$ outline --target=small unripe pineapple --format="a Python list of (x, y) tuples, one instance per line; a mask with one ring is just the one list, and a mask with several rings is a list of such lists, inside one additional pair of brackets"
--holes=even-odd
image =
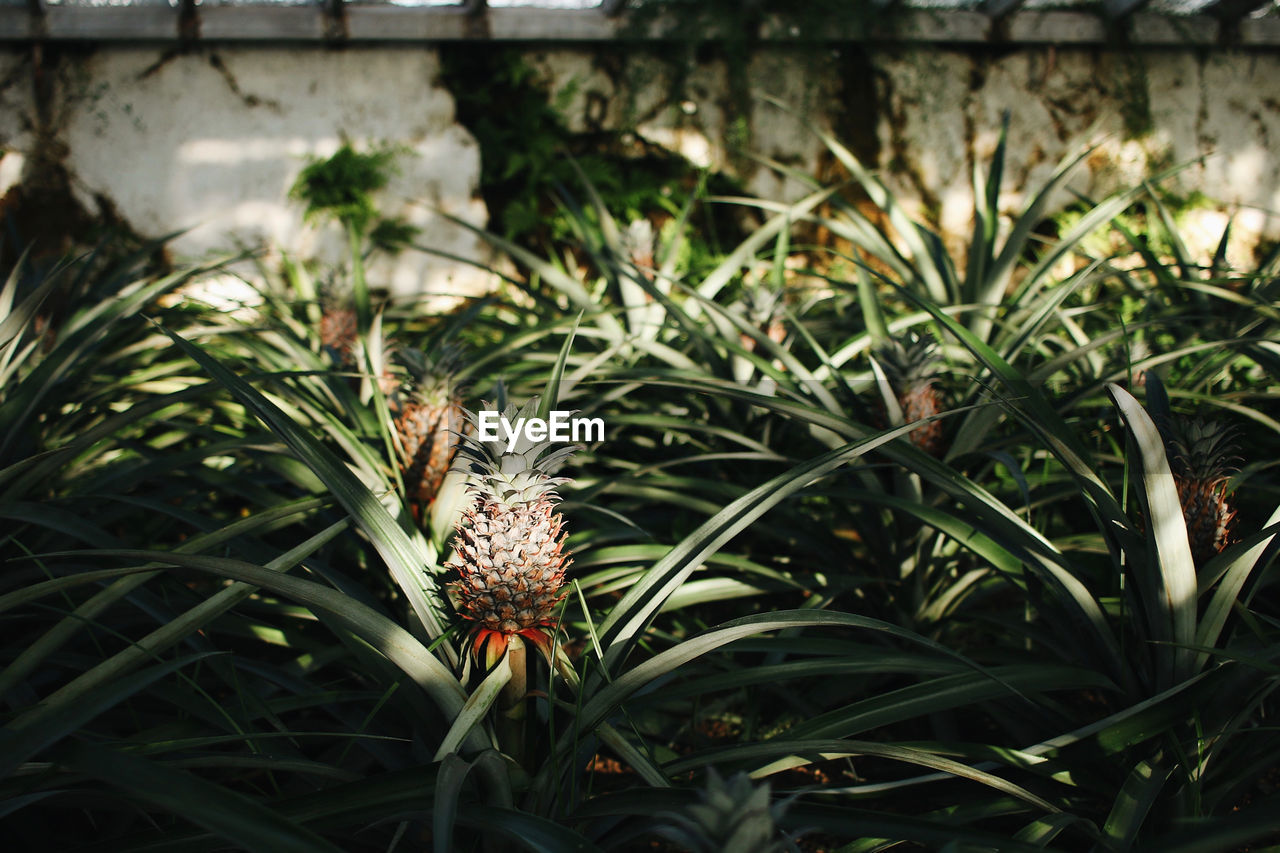
[[(447, 566), (457, 571), (460, 578), (453, 586), (460, 615), (472, 623), (470, 638), (476, 660), (488, 668), (500, 659), (514, 635), (531, 641), (549, 657), (557, 619), (556, 609), (563, 596), (564, 574), (571, 562), (561, 516), (554, 511), (558, 500), (554, 489), (567, 480), (551, 476), (573, 452), (573, 446), (556, 447), (550, 442), (533, 443), (522, 435), (508, 453), (504, 441), (480, 442), (475, 431), (465, 437), (460, 448), (460, 461), (470, 465), (473, 503), (464, 513), (453, 543), (456, 554)], [(510, 405), (503, 414), (509, 422), (534, 416), (537, 406), (536, 398), (518, 412)]]
[(338, 368), (351, 368), (354, 364), (354, 351), (358, 336), (358, 318), (353, 299), (349, 293), (344, 293), (337, 285), (329, 284), (321, 288), (321, 316), (318, 329), (318, 334), (323, 348), (329, 352)]
[[(875, 356), (884, 370), (901, 409), (904, 423), (909, 423), (936, 415), (941, 411), (941, 395), (936, 387), (938, 358), (936, 343), (929, 338), (917, 336), (914, 332), (908, 335), (905, 343), (896, 340), (877, 348)], [(916, 447), (934, 456), (940, 456), (945, 450), (943, 427), (941, 421), (932, 421), (912, 431), (908, 436)]]
[(455, 458), (459, 441), (458, 434), (465, 429), (464, 411), (453, 373), (454, 353), (448, 352), (433, 361), (420, 351), (406, 350), (399, 353), (399, 359), (408, 370), (408, 377), (399, 390), (389, 401), (400, 446), (400, 470), (408, 501), (416, 519), (422, 522)]
[(1229, 542), (1231, 525), (1236, 514), (1226, 497), (1227, 484), (1237, 460), (1231, 430), (1221, 423), (1202, 419), (1175, 418), (1166, 431), (1170, 465), (1182, 507), (1193, 557), (1202, 564), (1224, 549)]

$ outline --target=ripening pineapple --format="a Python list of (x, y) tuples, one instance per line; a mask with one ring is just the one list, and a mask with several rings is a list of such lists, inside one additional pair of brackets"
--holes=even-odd
[(419, 350), (402, 350), (398, 356), (409, 374), (399, 391), (390, 397), (389, 402), (400, 447), (400, 471), (409, 504), (416, 520), (423, 523), (445, 477), (453, 463), (459, 443), (458, 435), (465, 427), (464, 412), (453, 373), (454, 354), (448, 351), (434, 361)]
[(1168, 455), (1184, 516), (1193, 557), (1201, 564), (1223, 550), (1228, 543), (1231, 525), (1235, 514), (1226, 497), (1227, 483), (1237, 460), (1231, 430), (1222, 423), (1198, 418), (1176, 418), (1167, 429)]
[[(904, 424), (939, 414), (941, 410), (941, 397), (936, 387), (938, 362), (937, 345), (932, 339), (919, 336), (913, 332), (908, 334), (905, 342), (896, 340), (877, 348), (875, 357), (883, 368), (902, 411)], [(908, 437), (916, 447), (934, 456), (940, 456), (944, 450), (943, 428), (940, 421), (932, 421), (911, 432)]]
[[(509, 453), (503, 440), (482, 443), (474, 431), (463, 439), (459, 456), (471, 467), (473, 503), (464, 513), (454, 540), (455, 556), (448, 565), (461, 576), (453, 586), (461, 615), (473, 623), (470, 636), (475, 659), (488, 669), (503, 656), (511, 639), (517, 636), (532, 641), (549, 657), (557, 606), (563, 595), (564, 574), (571, 561), (564, 547), (567, 532), (562, 531), (562, 516), (554, 511), (558, 500), (554, 490), (567, 479), (552, 476), (574, 451), (573, 446), (556, 447), (550, 442), (533, 443), (522, 434)], [(503, 414), (510, 422), (535, 416), (536, 398), (518, 412), (510, 405)]]

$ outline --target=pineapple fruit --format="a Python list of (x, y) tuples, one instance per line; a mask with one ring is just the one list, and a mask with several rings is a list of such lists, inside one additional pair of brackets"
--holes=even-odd
[[(499, 661), (515, 637), (530, 641), (550, 659), (556, 620), (556, 606), (562, 600), (565, 569), (571, 564), (560, 515), (554, 511), (558, 500), (554, 490), (567, 479), (552, 476), (574, 451), (572, 446), (557, 447), (549, 442), (534, 443), (522, 435), (508, 452), (502, 442), (481, 442), (474, 431), (465, 437), (459, 449), (460, 462), (470, 465), (472, 505), (465, 510), (454, 541), (455, 556), (447, 566), (460, 575), (453, 585), (460, 614), (471, 623), (470, 642), (475, 660), (487, 669)], [(532, 417), (537, 407), (536, 398), (518, 412), (510, 405), (503, 414), (511, 423), (520, 417)]]
[[(365, 356), (372, 356), (375, 369), (380, 371), (377, 382), (385, 396), (391, 397), (400, 382), (387, 359), (392, 347), (382, 338), (380, 323), (376, 317), (368, 330), (362, 334), (354, 297), (349, 290), (331, 282), (321, 288), (320, 303), (321, 313), (317, 331), (323, 351), (329, 354), (335, 367), (340, 371), (353, 374), (363, 372), (366, 367)], [(354, 388), (360, 385), (360, 376), (348, 376)]]
[(1185, 519), (1193, 557), (1198, 564), (1202, 564), (1224, 549), (1229, 542), (1230, 528), (1235, 514), (1226, 497), (1227, 484), (1237, 460), (1231, 430), (1219, 422), (1197, 418), (1174, 418), (1166, 431), (1169, 461)]
[(321, 289), (321, 315), (318, 332), (323, 348), (330, 353), (337, 367), (345, 369), (354, 366), (355, 360), (354, 356), (358, 335), (358, 316), (352, 299), (349, 294), (341, 295), (336, 286), (331, 284)]
[(397, 392), (390, 396), (389, 403), (399, 444), (399, 465), (407, 499), (415, 518), (420, 524), (425, 522), (426, 515), (455, 459), (461, 433), (465, 426), (464, 412), (453, 371), (454, 355), (448, 351), (434, 361), (419, 350), (404, 350), (399, 353), (399, 361), (407, 368), (408, 376)]
[[(902, 411), (904, 423), (909, 423), (938, 414), (941, 410), (941, 395), (935, 386), (939, 360), (936, 343), (931, 339), (911, 332), (904, 342), (896, 340), (876, 348), (875, 356), (884, 371)], [(932, 421), (911, 432), (908, 437), (916, 447), (933, 456), (939, 456), (945, 451), (943, 429), (941, 421)]]

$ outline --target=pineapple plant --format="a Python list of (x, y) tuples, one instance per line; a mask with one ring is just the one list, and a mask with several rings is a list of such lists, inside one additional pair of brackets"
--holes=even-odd
[(1183, 512), (1192, 553), (1197, 563), (1202, 564), (1224, 549), (1229, 542), (1230, 530), (1235, 514), (1226, 495), (1228, 481), (1238, 459), (1231, 429), (1220, 422), (1199, 418), (1174, 418), (1167, 423), (1166, 442), (1170, 464)]
[(688, 803), (678, 811), (659, 812), (654, 832), (692, 853), (780, 853), (793, 848), (775, 826), (789, 804), (788, 800), (772, 805), (768, 781), (756, 786), (746, 773), (739, 773), (727, 780), (722, 779), (714, 768), (709, 768), (705, 789), (698, 792), (700, 801)]
[(460, 433), (465, 429), (465, 418), (455, 374), (456, 353), (448, 350), (434, 360), (419, 350), (402, 350), (397, 355), (408, 376), (388, 401), (399, 446), (399, 466), (407, 500), (416, 521), (422, 523), (455, 459)]
[[(904, 424), (937, 415), (941, 410), (941, 396), (936, 386), (939, 360), (936, 342), (927, 337), (921, 337), (913, 332), (908, 334), (905, 343), (896, 339), (877, 348), (874, 355), (888, 378), (893, 393), (902, 411)], [(932, 421), (912, 431), (908, 436), (916, 447), (933, 456), (940, 456), (945, 449), (942, 423), (938, 421)]]
[[(453, 543), (455, 555), (448, 565), (460, 578), (452, 585), (460, 615), (471, 623), (469, 641), (475, 661), (486, 668), (492, 667), (512, 645), (522, 649), (524, 639), (533, 643), (550, 659), (556, 621), (556, 607), (563, 597), (564, 574), (572, 559), (564, 547), (567, 534), (562, 528), (562, 516), (555, 511), (558, 500), (555, 489), (567, 479), (553, 476), (575, 450), (571, 445), (556, 447), (550, 441), (533, 442), (522, 433), (513, 446), (506, 448), (503, 441), (484, 442), (472, 431), (463, 438), (459, 452), (460, 463), (470, 467), (472, 503), (464, 512)], [(502, 414), (510, 422), (533, 416), (537, 409), (536, 397), (518, 412), (510, 404)]]

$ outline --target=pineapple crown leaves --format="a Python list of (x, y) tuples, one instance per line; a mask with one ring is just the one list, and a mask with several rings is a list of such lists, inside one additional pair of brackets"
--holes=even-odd
[(453, 381), (462, 357), (461, 349), (453, 345), (447, 345), (440, 348), (434, 356), (419, 349), (406, 347), (396, 350), (396, 360), (405, 372), (404, 388), (409, 391), (455, 386)]
[(779, 319), (785, 314), (786, 298), (783, 288), (762, 283), (744, 290), (741, 303), (748, 317), (756, 323), (765, 323)]
[(792, 848), (789, 842), (779, 836), (776, 824), (789, 805), (789, 799), (771, 805), (769, 784), (754, 785), (748, 775), (740, 772), (726, 780), (710, 767), (705, 789), (699, 792), (699, 802), (687, 805), (678, 811), (660, 812), (655, 833), (696, 853), (778, 853)]
[[(783, 287), (762, 283), (744, 288), (742, 296), (729, 308), (741, 321), (768, 336), (776, 343), (782, 343), (787, 333), (787, 295)], [(744, 340), (744, 344), (750, 349), (755, 348)]]
[(464, 386), (454, 378), (462, 355), (460, 348), (447, 346), (442, 348), (433, 356), (419, 349), (405, 347), (397, 348), (392, 361), (388, 366), (388, 374), (394, 384), (395, 400), (391, 402), (393, 407), (400, 405), (402, 400), (415, 399), (428, 405), (443, 407), (459, 401)]
[(930, 384), (936, 380), (935, 371), (940, 362), (937, 343), (930, 337), (912, 331), (907, 333), (904, 340), (895, 339), (881, 344), (874, 349), (873, 356), (881, 366), (890, 382), (900, 394), (914, 387)]
[(353, 289), (349, 283), (339, 279), (335, 273), (331, 271), (325, 278), (321, 280), (317, 288), (317, 297), (322, 307), (329, 308), (354, 308), (354, 296)]
[(621, 255), (635, 265), (645, 267), (652, 266), (657, 248), (657, 238), (652, 225), (648, 219), (641, 218), (631, 221), (626, 229), (620, 233), (617, 248)]
[[(506, 436), (490, 442), (480, 440), (479, 414), (467, 410), (466, 416), (471, 428), (460, 436), (461, 442), (455, 465), (473, 476), (472, 493), (510, 505), (533, 501), (545, 496), (555, 498), (555, 488), (570, 478), (552, 476), (568, 461), (577, 448), (572, 445), (556, 446), (551, 441), (534, 442), (522, 431), (508, 451)], [(540, 398), (534, 397), (518, 409), (510, 402), (501, 412), (501, 417), (510, 424), (536, 417)], [(488, 410), (493, 404), (485, 402), (483, 406)]]
[(1165, 420), (1163, 429), (1171, 470), (1177, 476), (1214, 485), (1224, 482), (1236, 471), (1241, 458), (1237, 453), (1236, 432), (1232, 426), (1209, 418), (1176, 416)]

